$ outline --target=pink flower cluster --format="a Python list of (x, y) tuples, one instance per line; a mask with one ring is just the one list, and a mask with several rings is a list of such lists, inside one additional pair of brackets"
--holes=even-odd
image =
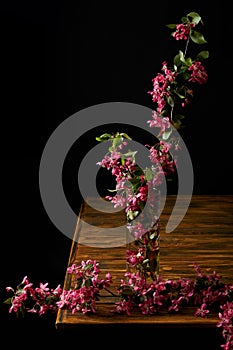
[(132, 254), (143, 260), (143, 264), (135, 264), (141, 267), (141, 272), (145, 275), (149, 274), (153, 280), (158, 270), (159, 256), (159, 243), (160, 239), (159, 228), (159, 193), (165, 180), (172, 179), (177, 168), (177, 153), (180, 149), (180, 142), (179, 137), (174, 131), (182, 126), (184, 117), (182, 113), (185, 107), (190, 103), (194, 93), (194, 88), (197, 84), (201, 85), (207, 82), (208, 77), (204, 67), (202, 61), (208, 57), (208, 51), (199, 52), (196, 58), (186, 57), (189, 43), (202, 44), (207, 43), (201, 33), (196, 31), (196, 26), (202, 22), (201, 18), (195, 11), (182, 18), (182, 24), (167, 25), (175, 31), (171, 34), (177, 41), (182, 40), (186, 41), (185, 52), (180, 51), (174, 58), (173, 66), (169, 67), (167, 61), (163, 61), (161, 71), (152, 79), (153, 89), (147, 92), (152, 96), (152, 101), (155, 105), (151, 120), (146, 121), (149, 127), (156, 129), (156, 137), (158, 141), (153, 145), (145, 145), (149, 151), (148, 157), (150, 165), (143, 170), (137, 165), (136, 156), (137, 151), (133, 152), (128, 149), (128, 141), (130, 137), (124, 133), (104, 134), (96, 138), (100, 142), (110, 141), (109, 151), (98, 165), (110, 171), (116, 181), (116, 187), (110, 191), (115, 194), (107, 195), (106, 199), (112, 202), (115, 207), (125, 207), (128, 232), (130, 237), (129, 241), (137, 241), (134, 247), (135, 251), (131, 250), (127, 252), (126, 260)]
[(98, 267), (98, 263), (94, 260), (93, 261), (89, 259), (89, 260), (80, 262), (82, 263), (78, 267), (75, 263), (67, 269), (67, 273), (72, 275), (74, 279), (73, 282), (74, 286), (68, 290), (64, 290), (60, 297), (60, 300), (56, 304), (58, 308), (71, 310), (72, 313), (81, 312), (85, 314), (91, 312), (95, 312), (95, 303), (99, 296), (100, 290), (105, 289), (109, 287), (112, 280), (110, 273), (107, 273), (104, 279), (100, 279), (99, 276), (100, 271)]
[[(70, 288), (65, 290), (58, 285), (56, 289), (49, 289), (48, 283), (42, 284), (35, 288), (26, 276), (15, 290), (11, 287), (5, 288), (8, 292), (14, 294), (4, 302), (10, 306), (9, 312), (23, 315), (27, 312), (41, 315), (63, 309), (69, 310), (73, 313), (80, 312), (84, 314), (96, 312), (96, 303), (103, 289), (107, 291), (112, 295), (118, 296), (119, 300), (115, 305), (113, 312), (130, 315), (135, 309), (139, 309), (143, 315), (157, 314), (165, 307), (169, 313), (177, 312), (186, 306), (196, 306), (195, 317), (208, 317), (211, 312), (215, 312), (219, 316), (218, 328), (222, 329), (222, 334), (225, 342), (220, 346), (224, 350), (233, 350), (233, 285), (222, 282), (220, 277), (215, 272), (211, 275), (203, 274), (197, 264), (193, 264), (197, 274), (194, 280), (182, 278), (176, 281), (172, 280), (163, 281), (161, 277), (157, 276), (148, 282), (148, 273), (151, 269), (148, 265), (148, 253), (155, 253), (159, 248), (159, 220), (157, 206), (159, 199), (159, 189), (166, 176), (174, 174), (177, 163), (174, 153), (180, 149), (179, 140), (174, 139), (172, 127), (179, 129), (182, 125), (184, 117), (181, 112), (191, 101), (194, 94), (194, 87), (196, 83), (200, 85), (207, 82), (208, 76), (202, 63), (204, 59), (208, 58), (208, 51), (201, 51), (196, 58), (186, 57), (188, 45), (191, 40), (196, 44), (206, 44), (204, 37), (196, 30), (196, 26), (202, 22), (201, 18), (196, 12), (190, 12), (186, 17), (182, 17), (182, 23), (168, 25), (173, 31), (172, 36), (177, 41), (184, 40), (186, 43), (185, 52), (180, 51), (175, 57), (173, 66), (169, 68), (166, 60), (162, 64), (161, 72), (152, 80), (153, 88), (149, 93), (155, 106), (151, 120), (147, 121), (150, 127), (157, 128), (159, 141), (155, 146), (146, 145), (149, 151), (150, 168), (142, 169), (136, 164), (135, 152), (127, 150), (129, 137), (126, 133), (119, 133), (115, 135), (105, 134), (96, 139), (100, 141), (111, 141), (111, 146), (107, 155), (97, 164), (111, 171), (116, 180), (115, 195), (106, 197), (116, 207), (125, 207), (128, 231), (132, 233), (138, 244), (137, 251), (128, 249), (126, 253), (126, 262), (134, 268), (134, 273), (127, 272), (116, 290), (115, 295), (109, 288), (112, 282), (111, 274), (107, 273), (104, 278), (100, 278), (99, 262), (92, 260), (82, 261), (80, 265), (74, 264), (66, 269), (70, 277)], [(143, 211), (146, 202), (149, 202), (149, 210)], [(140, 214), (141, 221), (134, 221)]]
[[(178, 74), (176, 71), (172, 72), (173, 71), (167, 68), (167, 63), (165, 60), (162, 64), (162, 69), (161, 69), (163, 73), (158, 73), (156, 77), (152, 79), (153, 86), (153, 90), (148, 92), (152, 97), (152, 101), (157, 104), (157, 111), (158, 115), (162, 113), (167, 104), (167, 100), (170, 95), (171, 95), (170, 88), (171, 84), (175, 82), (176, 77)], [(168, 119), (169, 121), (169, 116)]]
[(173, 37), (177, 40), (187, 40), (189, 36), (191, 29), (195, 27), (196, 25), (196, 24), (192, 22), (190, 23), (182, 24), (184, 23), (178, 24), (176, 26), (176, 30), (173, 34)]
[(191, 82), (196, 82), (200, 84), (203, 84), (207, 82), (208, 76), (203, 65), (202, 65), (200, 61), (199, 61), (192, 63), (192, 64), (188, 69), (190, 72), (191, 70), (191, 76), (188, 81)]
[[(163, 61), (161, 71), (152, 79), (153, 89), (149, 92), (156, 107), (152, 113), (152, 119), (147, 121), (151, 128), (155, 128), (158, 133), (155, 136), (159, 139), (157, 144), (153, 145), (146, 145), (150, 152), (149, 157), (151, 164), (150, 169), (140, 169), (137, 165), (135, 156), (136, 152), (129, 152), (127, 149), (129, 136), (123, 133), (118, 133), (114, 135), (105, 134), (98, 138), (99, 141), (111, 141), (111, 147), (109, 147), (109, 153), (97, 164), (104, 168), (110, 170), (116, 181), (115, 195), (109, 195), (105, 198), (113, 203), (114, 207), (125, 207), (125, 211), (128, 219), (132, 221), (141, 214), (146, 202), (152, 205), (152, 200), (148, 194), (151, 194), (150, 189), (159, 189), (165, 179), (174, 175), (177, 165), (177, 160), (176, 153), (180, 150), (179, 141), (174, 135), (173, 131), (174, 127), (178, 130), (182, 125), (182, 121), (184, 117), (181, 112), (190, 102), (194, 93), (193, 89), (196, 83), (203, 84), (207, 82), (208, 76), (202, 63), (202, 61), (208, 57), (208, 52), (204, 51), (200, 52), (195, 59), (186, 56), (189, 43), (202, 44), (206, 43), (205, 39), (196, 29), (197, 25), (202, 22), (201, 17), (195, 11), (182, 18), (182, 23), (168, 26), (175, 31), (171, 34), (177, 41), (182, 40), (186, 41), (186, 47), (184, 53), (179, 49), (179, 54), (175, 56), (172, 67), (168, 67), (167, 61)], [(135, 237), (139, 236), (139, 229), (135, 233)], [(146, 231), (147, 226), (140, 230), (140, 232)], [(149, 223), (154, 220), (149, 219)]]
[[(44, 284), (40, 283), (39, 287), (34, 288), (26, 276), (15, 290), (10, 286), (5, 289), (10, 293), (14, 294), (4, 302), (10, 306), (9, 312), (24, 316), (26, 312), (42, 315), (49, 312), (55, 312), (59, 309), (64, 309), (69, 310), (73, 313), (80, 312), (84, 314), (96, 313), (96, 303), (103, 289), (119, 299), (112, 311), (114, 313), (130, 315), (138, 308), (143, 315), (151, 314), (159, 314), (160, 311), (166, 309), (169, 313), (181, 311), (183, 307), (191, 306), (197, 308), (193, 315), (197, 317), (207, 317), (210, 313), (218, 315), (219, 321), (215, 326), (222, 329), (222, 335), (225, 342), (220, 346), (224, 350), (232, 350), (233, 342), (233, 285), (224, 283), (219, 275), (214, 271), (211, 275), (207, 275), (201, 272), (200, 267), (195, 263), (196, 279), (182, 278), (175, 280), (168, 279), (164, 280), (160, 277), (149, 283), (139, 270), (135, 273), (125, 273), (125, 279), (121, 280), (120, 287), (119, 285), (113, 293), (109, 288), (112, 282), (111, 274), (107, 273), (103, 279), (99, 277), (101, 272), (96, 261), (90, 259), (86, 261), (82, 261), (80, 265), (72, 264), (66, 271), (71, 275), (71, 286), (69, 290), (62, 290), (60, 285), (55, 289), (48, 289), (48, 283)], [(133, 266), (142, 263), (143, 258), (137, 257), (132, 255), (127, 257)], [(143, 251), (140, 256), (143, 257)]]
[(4, 302), (9, 305), (10, 305), (9, 312), (23, 315), (27, 312), (42, 315), (49, 312), (55, 312), (59, 309), (67, 309), (72, 311), (72, 313), (78, 312), (86, 313), (91, 312), (95, 312), (95, 302), (101, 289), (109, 287), (112, 279), (110, 273), (107, 273), (104, 279), (99, 279), (99, 274), (98, 263), (94, 260), (95, 261), (89, 260), (85, 261), (82, 261), (80, 265), (75, 264), (67, 268), (67, 273), (72, 275), (73, 279), (72, 287), (68, 290), (62, 289), (59, 284), (56, 289), (52, 289), (48, 288), (48, 283), (42, 284), (41, 282), (39, 286), (34, 288), (33, 283), (30, 283), (26, 275), (15, 291), (11, 286), (6, 288), (7, 292), (13, 293), (13, 296), (9, 298)]
[(181, 106), (183, 108), (187, 106), (190, 103), (194, 93), (193, 88), (189, 83), (205, 84), (209, 78), (204, 67), (200, 61), (196, 60), (191, 63), (180, 66), (178, 71), (176, 66), (172, 70), (167, 68), (167, 63), (165, 60), (162, 64), (162, 73), (158, 73), (156, 77), (152, 79), (153, 86), (153, 90), (147, 92), (152, 96), (152, 100), (157, 106), (156, 111), (153, 116), (154, 120), (148, 122), (151, 127), (157, 126), (161, 127), (161, 131), (164, 132), (164, 128), (169, 126), (169, 122), (172, 122), (172, 115), (175, 102), (177, 103), (177, 107)]
[[(143, 171), (135, 162), (134, 158), (125, 156), (128, 150), (124, 151), (128, 144), (124, 139), (119, 139), (118, 145), (114, 148), (110, 154), (105, 155), (102, 161), (98, 162), (97, 164), (111, 171), (111, 174), (115, 177), (116, 183), (115, 192), (117, 193), (113, 196), (107, 195), (106, 199), (110, 200), (114, 205), (114, 207), (126, 207), (125, 212), (131, 212), (140, 213), (143, 205), (147, 200), (149, 187), (154, 187), (160, 185), (164, 179), (164, 170), (174, 172), (176, 163), (170, 156), (169, 152), (171, 145), (167, 144), (162, 141), (155, 147), (146, 146), (151, 149), (149, 157), (153, 164), (153, 168), (151, 168), (151, 179), (147, 179)], [(129, 186), (129, 183), (132, 183), (136, 186)]]
[[(197, 275), (195, 279), (181, 278), (177, 280), (168, 280), (163, 281), (161, 277), (153, 281), (148, 283), (146, 278), (139, 271), (135, 273), (125, 273), (126, 278), (121, 280), (120, 286), (118, 289), (121, 299), (117, 302), (114, 311), (115, 313), (131, 315), (135, 308), (139, 309), (143, 315), (152, 314), (158, 314), (162, 309), (166, 308), (169, 313), (177, 312), (186, 306), (197, 306), (193, 316), (202, 317), (207, 317), (212, 312), (218, 314), (219, 322), (215, 325), (222, 329), (222, 335), (225, 341), (220, 347), (225, 350), (232, 350), (233, 344), (233, 285), (223, 283), (220, 276), (214, 271), (212, 275), (207, 275), (202, 273), (198, 265), (195, 262), (194, 267), (196, 269)], [(135, 265), (141, 263), (140, 257), (130, 256), (128, 261)]]
[(57, 309), (56, 302), (59, 300), (62, 293), (62, 289), (59, 284), (56, 289), (52, 289), (48, 288), (48, 283), (42, 284), (41, 282), (38, 287), (34, 288), (32, 283), (30, 283), (27, 276), (25, 276), (22, 281), (17, 287), (16, 291), (11, 287), (7, 287), (6, 290), (14, 293), (13, 297), (9, 298), (5, 303), (9, 304), (11, 305), (9, 311), (10, 313), (23, 314), (26, 312), (33, 313), (38, 313), (40, 316), (50, 311), (56, 311)]

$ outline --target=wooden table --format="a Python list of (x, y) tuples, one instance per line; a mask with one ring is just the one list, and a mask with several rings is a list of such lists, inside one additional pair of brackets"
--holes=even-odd
[[(193, 195), (188, 209), (183, 219), (176, 229), (170, 233), (165, 233), (165, 227), (175, 203), (176, 196), (168, 196), (161, 217), (161, 237), (160, 274), (163, 279), (176, 279), (180, 277), (195, 277), (194, 262), (198, 264), (202, 272), (209, 273), (215, 271), (228, 283), (233, 283), (233, 195)], [(69, 257), (68, 266), (74, 263), (79, 264), (81, 260), (94, 259), (100, 262), (99, 266), (103, 277), (108, 270), (113, 277), (114, 282), (112, 288), (119, 285), (119, 281), (123, 276), (126, 268), (125, 257), (125, 245), (121, 244), (125, 231), (124, 212), (112, 213), (105, 213), (95, 209), (84, 201), (79, 214)], [(102, 296), (97, 305), (97, 312), (93, 315), (74, 314), (65, 310), (59, 310), (57, 315), (56, 324), (56, 329), (79, 329), (83, 326), (94, 325), (108, 326), (127, 325), (127, 327), (138, 325), (147, 327), (160, 328), (184, 327), (189, 328), (216, 328), (217, 319), (215, 315), (211, 315), (207, 318), (194, 317), (194, 308), (188, 307), (180, 313), (171, 314), (164, 312), (159, 315), (144, 316), (138, 313), (134, 313), (130, 316), (111, 314), (116, 299), (108, 294)], [(68, 289), (71, 285), (70, 275), (65, 275), (64, 288)], [(97, 204), (101, 207), (102, 199), (91, 199), (90, 203)], [(114, 227), (113, 233), (109, 234)], [(106, 243), (106, 247), (102, 246)]]

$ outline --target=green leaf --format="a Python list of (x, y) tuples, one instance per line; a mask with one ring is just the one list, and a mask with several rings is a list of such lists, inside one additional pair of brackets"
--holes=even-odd
[(163, 131), (162, 138), (163, 140), (167, 140), (170, 136), (172, 133), (172, 129), (168, 130), (164, 132)]
[(207, 43), (207, 42), (202, 34), (194, 30), (191, 30), (190, 33), (190, 37), (193, 42), (197, 44), (203, 44)]
[(151, 169), (150, 168), (146, 168), (145, 170), (145, 174), (146, 180), (152, 180), (153, 178), (153, 174)]
[(80, 289), (82, 285), (82, 278), (78, 278), (76, 281), (75, 285), (74, 289), (75, 287), (75, 290)]
[(183, 16), (181, 17), (181, 21), (183, 24), (187, 24), (188, 18), (187, 20), (187, 16)]
[(122, 155), (126, 158), (130, 157), (130, 158), (134, 159), (136, 154), (137, 154), (137, 151), (130, 151)]
[(209, 58), (209, 51), (202, 51), (197, 55), (197, 59), (199, 59), (201, 61), (205, 59)]
[(192, 65), (193, 62), (191, 58), (187, 58), (185, 61), (185, 63), (188, 67)]
[(179, 98), (184, 99), (185, 97), (185, 96), (181, 94), (181, 93), (176, 90), (174, 92)]
[(184, 115), (176, 114), (173, 118), (172, 123), (173, 125), (177, 130), (180, 129), (181, 125), (182, 127), (182, 121), (180, 120), (185, 119), (185, 116)]
[(176, 114), (173, 118), (173, 121), (177, 121), (180, 120), (185, 119), (185, 116), (180, 114)]
[(181, 126), (182, 124), (180, 120), (176, 120), (178, 121), (172, 121), (173, 126), (178, 130)]
[(180, 54), (177, 54), (174, 58), (174, 68), (176, 72), (177, 70), (176, 66), (177, 67), (179, 67), (182, 63), (180, 58)]
[(132, 221), (133, 220), (138, 216), (139, 212), (140, 211), (133, 211), (129, 210), (127, 213), (127, 218)]
[(112, 147), (111, 150), (114, 150), (120, 143), (121, 145), (121, 137), (118, 136), (114, 138), (112, 143)]
[(139, 177), (140, 176), (144, 174), (143, 170), (139, 167), (136, 167), (138, 168), (134, 171), (134, 175)]
[(140, 178), (133, 178), (129, 180), (132, 185), (132, 186), (134, 193), (136, 193), (141, 185), (141, 182)]
[(182, 63), (180, 59), (180, 55), (178, 54), (179, 55), (175, 55), (174, 58), (173, 63), (174, 61), (174, 70), (177, 71), (177, 68), (181, 66)]
[[(182, 74), (182, 79), (185, 81), (189, 79), (190, 77), (190, 73), (186, 71), (187, 72), (182, 72), (182, 73), (181, 76)], [(190, 65), (191, 67), (191, 64)]]
[(170, 23), (172, 24), (168, 24), (165, 26), (171, 29), (175, 29), (176, 28), (176, 24), (174, 24)]
[(142, 263), (144, 265), (148, 263), (149, 261), (148, 257), (147, 259), (144, 259)]
[(180, 49), (179, 52), (179, 58), (181, 62), (185, 63), (186, 61), (185, 62), (185, 57), (182, 51)]
[(120, 137), (121, 136), (127, 139), (131, 140), (131, 139), (128, 134), (124, 133), (120, 133)]
[(85, 287), (87, 288), (91, 286), (92, 284), (91, 280), (89, 279), (88, 278), (85, 282)]
[(151, 241), (152, 240), (154, 239), (156, 235), (154, 231), (152, 234), (151, 233), (149, 237)]
[(112, 135), (107, 133), (102, 134), (101, 136), (97, 137), (96, 138), (97, 141), (103, 142), (108, 140), (112, 138)]
[(199, 22), (202, 22), (202, 20), (199, 14), (195, 12), (190, 12), (187, 16), (187, 17), (191, 17), (192, 19), (191, 21), (197, 25)]
[(169, 105), (173, 108), (174, 106), (174, 101), (172, 97), (170, 96), (168, 96), (167, 101)]
[(9, 304), (8, 305), (12, 303), (12, 297), (9, 298), (2, 302), (5, 304)]

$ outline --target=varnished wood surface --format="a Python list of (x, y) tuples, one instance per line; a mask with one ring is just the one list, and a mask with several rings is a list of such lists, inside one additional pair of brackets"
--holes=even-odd
[[(229, 195), (193, 195), (187, 211), (181, 223), (170, 233), (165, 233), (165, 228), (175, 203), (175, 196), (168, 196), (161, 217), (160, 274), (163, 279), (184, 277), (195, 278), (195, 271), (193, 265), (195, 261), (204, 273), (210, 274), (215, 270), (226, 283), (233, 283), (233, 196)], [(125, 226), (124, 212), (112, 213), (106, 213), (98, 211), (91, 206), (84, 202), (81, 207), (71, 248), (68, 265), (75, 263), (79, 264), (83, 260), (91, 259), (99, 261), (102, 275), (109, 271), (113, 278), (112, 290), (119, 285), (120, 279), (124, 277), (126, 265), (125, 260), (125, 245), (123, 244), (126, 231)], [(96, 307), (98, 311), (93, 315), (74, 314), (65, 310), (59, 310), (57, 315), (56, 328), (73, 328), (88, 325), (100, 324), (105, 325), (128, 324), (139, 324), (152, 325), (156, 327), (215, 327), (218, 320), (214, 314), (205, 319), (194, 316), (194, 308), (189, 307), (176, 314), (168, 314), (165, 310), (158, 315), (146, 316), (134, 312), (131, 316), (113, 314), (114, 303), (117, 299), (107, 294), (102, 296)], [(72, 284), (70, 276), (66, 275), (64, 283), (64, 288), (68, 289)], [(100, 199), (92, 199), (94, 204), (96, 200), (101, 209)]]

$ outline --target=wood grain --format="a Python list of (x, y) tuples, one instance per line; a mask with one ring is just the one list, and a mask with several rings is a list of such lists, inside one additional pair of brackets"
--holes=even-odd
[[(211, 273), (215, 270), (226, 283), (233, 283), (233, 196), (229, 195), (193, 195), (190, 205), (181, 223), (170, 233), (166, 233), (165, 228), (170, 216), (176, 200), (176, 196), (168, 196), (161, 217), (160, 274), (163, 279), (184, 277), (195, 278), (194, 262), (196, 262), (204, 273)], [(125, 219), (123, 211), (116, 213), (106, 213), (95, 209), (90, 205), (83, 201), (77, 221), (77, 225), (72, 242), (68, 266), (74, 263), (79, 263), (83, 260), (92, 259), (99, 261), (101, 273), (111, 272), (113, 279), (113, 290), (117, 287), (126, 270), (124, 237), (126, 232), (125, 226)], [(103, 295), (97, 305), (97, 313), (93, 315), (74, 314), (65, 310), (58, 310), (56, 322), (56, 328), (74, 328), (82, 325), (101, 324), (105, 325), (128, 324), (139, 324), (152, 325), (156, 327), (215, 327), (218, 320), (215, 315), (211, 315), (206, 319), (195, 317), (193, 308), (189, 307), (176, 314), (169, 314), (163, 311), (159, 315), (145, 316), (135, 312), (132, 316), (117, 315), (112, 313), (116, 299), (108, 294)], [(69, 288), (72, 283), (70, 276), (65, 275), (64, 288)], [(93, 198), (91, 202), (97, 204), (100, 209), (102, 200)]]

